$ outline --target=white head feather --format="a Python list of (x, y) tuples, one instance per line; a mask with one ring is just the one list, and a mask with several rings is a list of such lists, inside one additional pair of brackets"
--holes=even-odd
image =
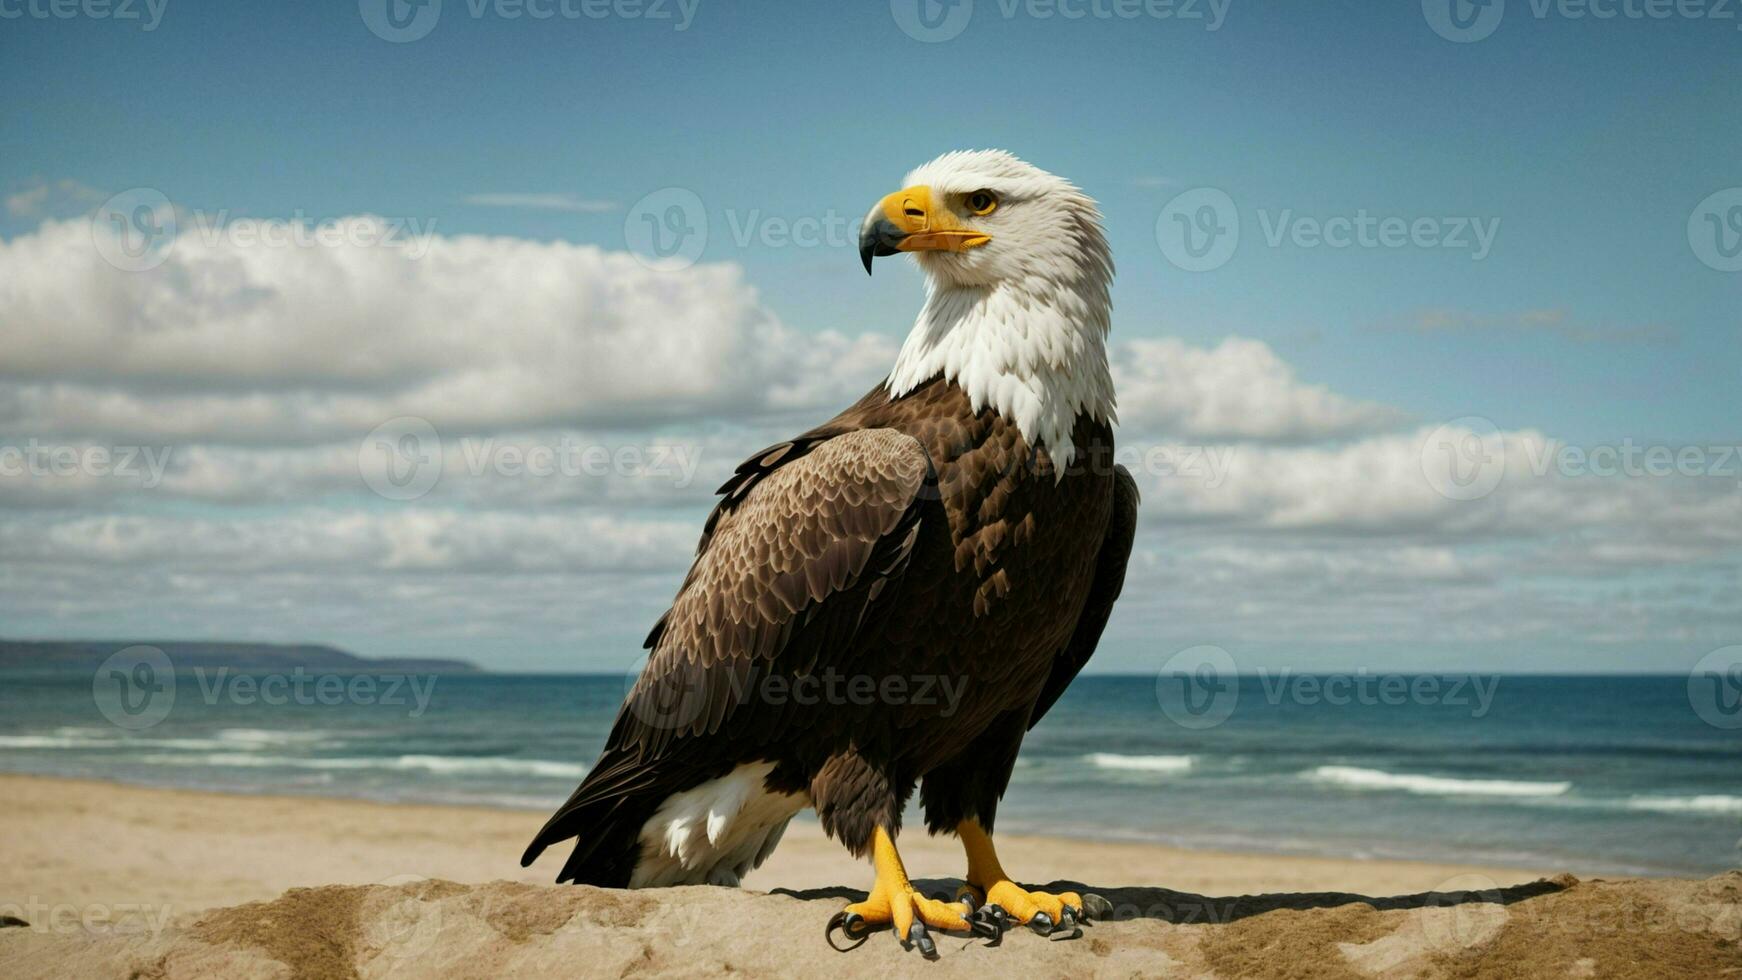
[(1067, 180), (1041, 170), (1002, 150), (950, 152), (908, 173), (904, 186), (927, 185), (939, 206), (981, 189), (996, 193), (999, 204), (991, 214), (958, 213), (961, 225), (990, 235), (989, 243), (966, 251), (927, 251), (914, 253), (927, 279), (927, 298), (886, 382), (893, 397), (900, 397), (939, 373), (965, 390), (976, 412), (989, 405), (1017, 425), (1031, 445), (1044, 446), (1061, 469), (1076, 455), (1070, 435), (1080, 412), (1111, 424), (1117, 416), (1105, 345), (1111, 314), (1109, 289), (1114, 268), (1095, 202)]

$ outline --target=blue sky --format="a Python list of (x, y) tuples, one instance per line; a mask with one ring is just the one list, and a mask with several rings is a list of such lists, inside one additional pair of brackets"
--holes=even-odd
[[(111, 19), (37, 17), (23, 0), (4, 0), (0, 27), (0, 194), (17, 195), (67, 180), (71, 199), (0, 211), (0, 237), (16, 242), (119, 189), (153, 187), (181, 208), (285, 220), (367, 214), (430, 223), (441, 236), (485, 235), (621, 249), (637, 201), (667, 186), (694, 191), (711, 221), (703, 263), (739, 266), (759, 308), (796, 333), (901, 336), (918, 302), (918, 274), (893, 261), (868, 280), (846, 243), (810, 248), (733, 241), (732, 227), (748, 220), (854, 219), (920, 162), (949, 149), (997, 145), (1076, 181), (1101, 202), (1117, 262), (1116, 338), (1169, 338), (1210, 350), (1232, 335), (1261, 342), (1304, 382), (1427, 424), (1469, 415), (1579, 443), (1736, 444), (1742, 353), (1742, 276), (1705, 265), (1689, 244), (1689, 217), (1709, 194), (1742, 185), (1742, 131), (1735, 111), (1742, 38), (1738, 19), (1579, 18), (1511, 0), (1492, 35), (1468, 44), (1439, 37), (1419, 4), (1230, 3), (1214, 31), (1204, 19), (1035, 16), (1034, 7), (979, 0), (959, 36), (926, 44), (903, 33), (890, 4), (720, 3), (702, 0), (684, 31), (671, 19), (505, 18), (500, 7), (447, 0), (428, 35), (404, 44), (378, 38), (355, 3), (230, 4), (169, 0), (155, 29)], [(1284, 214), (1318, 221), (1358, 214), (1489, 224), (1492, 249), (1270, 247), (1263, 229)], [(1241, 220), (1241, 246), (1224, 266), (1196, 273), (1173, 265), (1157, 242), (1157, 217), (1175, 195), (1204, 186), (1226, 192)], [(1734, 553), (1667, 570), (1634, 570), (1625, 590), (1735, 587)], [(125, 503), (119, 509), (223, 521), (334, 498), (239, 503), (198, 498)], [(563, 664), (566, 648), (529, 630), (500, 642), (539, 648), (516, 666)], [(47, 600), (12, 610), (29, 633), (72, 628)], [(479, 195), (546, 195), (587, 202), (574, 209), (477, 203)], [(623, 599), (624, 616), (644, 616), (675, 579), (649, 571), (648, 598)], [(3, 371), (14, 385), (65, 383), (90, 374), (62, 367), (59, 374)], [(339, 628), (324, 635), (364, 646), (416, 647), (419, 637), (387, 641)], [(158, 633), (148, 616), (98, 619), (109, 631)], [(1508, 603), (1532, 595), (1531, 580), (1507, 578)], [(162, 376), (132, 389), (194, 382)], [(703, 504), (676, 505), (679, 524)]]
[[(1002, 146), (1081, 183), (1104, 203), (1119, 264), (1118, 330), (1211, 339), (1232, 331), (1268, 340), (1317, 380), (1431, 415), (1482, 412), (1505, 424), (1547, 424), (1575, 439), (1731, 437), (1742, 330), (1738, 283), (1689, 259), (1685, 216), (1707, 193), (1742, 182), (1733, 78), (1742, 61), (1738, 21), (1537, 20), (1520, 0), (1493, 36), (1469, 45), (1440, 39), (1415, 4), (1233, 4), (1214, 33), (1202, 21), (1008, 18), (989, 0), (954, 40), (926, 45), (901, 34), (886, 4), (715, 4), (702, 0), (687, 31), (668, 21), (473, 18), (465, 2), (450, 0), (428, 37), (391, 45), (368, 31), (354, 4), (224, 4), (171, 0), (152, 33), (121, 22), (13, 20), (0, 35), (5, 137), (0, 180), (69, 176), (99, 188), (155, 186), (178, 202), (260, 216), (376, 214), (433, 218), (441, 229), (622, 245), (622, 210), (593, 215), (463, 206), (468, 193), (567, 193), (626, 205), (662, 186), (691, 187), (714, 209), (788, 216), (860, 214), (910, 167), (948, 148)], [(1482, 262), (1419, 250), (1375, 254), (1258, 247), (1251, 234), (1233, 264), (1212, 274), (1181, 273), (1154, 248), (1154, 213), (1174, 192), (1201, 185), (1220, 187), (1252, 211), (1498, 217), (1495, 251)], [(912, 277), (864, 281), (845, 252), (737, 246), (716, 236), (707, 257), (742, 262), (772, 308), (793, 325), (893, 331), (904, 327)], [(1594, 328), (1666, 327), (1673, 345), (1568, 343), (1553, 337), (1490, 336), (1491, 344), (1384, 334), (1368, 328), (1426, 307), (1496, 314), (1553, 307)]]

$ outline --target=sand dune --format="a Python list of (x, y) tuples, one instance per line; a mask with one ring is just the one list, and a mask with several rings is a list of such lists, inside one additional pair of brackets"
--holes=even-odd
[(882, 933), (846, 954), (825, 948), (819, 927), (850, 891), (767, 894), (708, 887), (629, 892), (499, 882), (468, 886), (442, 880), (293, 890), (273, 901), (207, 911), (154, 934), (44, 933), (22, 928), (0, 932), (0, 951), (11, 977), (496, 977), (791, 975), (826, 971), (839, 977), (906, 975), (982, 977), (993, 970), (1026, 976), (1331, 977), (1720, 977), (1742, 975), (1738, 938), (1742, 871), (1704, 881), (1645, 880), (1581, 882), (1569, 876), (1485, 892), (1437, 892), (1382, 898), (1336, 893), (1214, 897), (1149, 888), (1105, 889), (1115, 915), (1063, 943), (1018, 930), (995, 948), (967, 937), (942, 941), (938, 961), (926, 964)]
[[(843, 901), (857, 899), (868, 874), (807, 826), (743, 890), (706, 887), (627, 892), (537, 884), (551, 869), (515, 869), (510, 855), (540, 815), (503, 811), (151, 790), (77, 781), (2, 777), (0, 787), (12, 804), (0, 818), (1, 909), (27, 923), (0, 930), (0, 974), (9, 977), (424, 977), (778, 974), (966, 976), (996, 971), (1024, 976), (1323, 977), (1742, 977), (1742, 871), (1707, 879), (1578, 880), (1568, 874), (1528, 881), (1528, 873), (1405, 862), (1360, 862), (1187, 852), (1146, 846), (1010, 837), (1006, 863), (1038, 871), (1032, 880), (1085, 891), (1107, 898), (1112, 913), (1072, 941), (1057, 942), (1017, 929), (995, 948), (967, 936), (943, 940), (938, 962), (926, 963), (883, 933), (844, 955), (824, 945), (822, 926)], [(908, 852), (915, 871), (956, 867), (953, 843), (914, 836)], [(926, 890), (952, 890), (949, 879), (921, 879)]]

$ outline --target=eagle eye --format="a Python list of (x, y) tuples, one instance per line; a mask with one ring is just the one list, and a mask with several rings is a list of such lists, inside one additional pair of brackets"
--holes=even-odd
[(977, 215), (985, 215), (994, 211), (997, 207), (999, 202), (996, 194), (989, 190), (978, 190), (970, 194), (967, 199), (967, 205), (972, 212)]

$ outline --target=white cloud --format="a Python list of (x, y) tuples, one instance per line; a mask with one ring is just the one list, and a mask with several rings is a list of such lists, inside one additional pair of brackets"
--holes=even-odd
[(1405, 417), (1396, 409), (1339, 395), (1322, 386), (1299, 382), (1292, 368), (1261, 341), (1230, 336), (1214, 348), (1196, 348), (1174, 338), (1133, 340), (1116, 346), (1111, 353), (1122, 427), (1128, 432), (1157, 433), (1178, 439), (1304, 442), (1374, 432), (1398, 425)]
[(540, 572), (613, 574), (682, 568), (700, 533), (692, 521), (628, 519), (610, 514), (487, 512), (420, 508), (379, 510), (295, 510), (265, 518), (238, 517), (195, 518), (154, 515), (108, 515), (0, 524), (0, 548), (10, 561), (50, 569), (59, 566), (150, 566), (174, 573), (215, 572), (241, 574), (277, 571), (497, 573)]
[(4, 202), (7, 213), (14, 218), (31, 219), (73, 213), (91, 207), (103, 198), (102, 192), (74, 180), (65, 178), (50, 182), (37, 178), (22, 189), (6, 196)]
[[(595, 654), (594, 668), (629, 656), (682, 577), (713, 489), (747, 453), (825, 419), (875, 382), (892, 361), (895, 336), (803, 332), (777, 321), (734, 265), (655, 273), (630, 256), (564, 243), (437, 235), (423, 253), (351, 242), (307, 247), (247, 246), (185, 226), (160, 267), (130, 274), (102, 262), (86, 222), (52, 221), (0, 247), (0, 618), (40, 633), (356, 640), (369, 651), (469, 653), (441, 643), (566, 644)], [(1488, 495), (1462, 501), (1435, 490), (1422, 467), (1430, 429), (1398, 410), (1307, 383), (1263, 341), (1233, 337), (1206, 348), (1169, 338), (1123, 341), (1110, 351), (1120, 398), (1122, 461), (1139, 463), (1145, 520), (1109, 648), (1144, 651), (1170, 640), (1240, 644), (1624, 644), (1715, 641), (1742, 624), (1733, 586), (1742, 554), (1742, 499), (1733, 476), (1590, 477), (1540, 467), (1555, 443), (1534, 429), (1500, 433), (1505, 475)], [(406, 414), (429, 420), (443, 437), (441, 479), (424, 498), (397, 504), (370, 494), (357, 462), (365, 433)], [(681, 446), (689, 458), (655, 475), (621, 471), (527, 474), (497, 463), (567, 441), (614, 450)], [(32, 439), (76, 452), (130, 444), (169, 454), (156, 481), (76, 468), (59, 476), (16, 471), (5, 452)]]
[(874, 383), (894, 353), (890, 338), (794, 331), (765, 311), (735, 265), (702, 265), (678, 272), (654, 272), (629, 255), (584, 246), (471, 236), (435, 237), (421, 259), (391, 247), (250, 247), (184, 230), (160, 267), (138, 274), (109, 267), (92, 247), (87, 223), (53, 221), (0, 247), (0, 346), (7, 350), (1, 420), (10, 431), (251, 442), (308, 442), (367, 431), (389, 418), (414, 414), (452, 432), (557, 423), (624, 424), (707, 418), (748, 418), (809, 408)]

